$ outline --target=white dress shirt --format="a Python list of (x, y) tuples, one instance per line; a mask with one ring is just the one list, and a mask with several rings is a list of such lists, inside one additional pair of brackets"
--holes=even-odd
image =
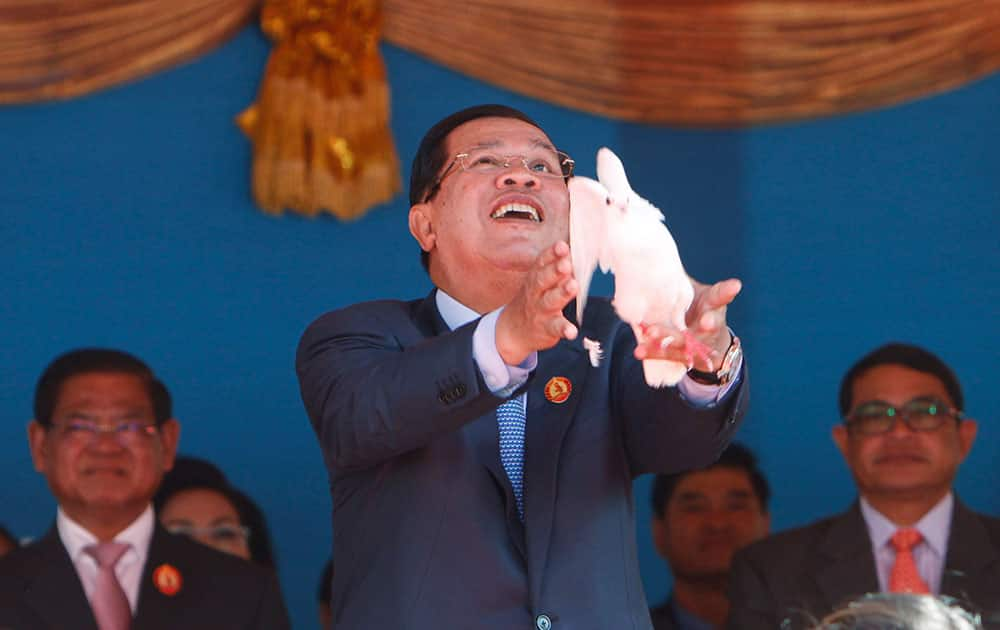
[[(495, 334), (497, 320), (503, 309), (502, 307), (483, 316), (476, 328), (473, 337), (473, 357), (482, 374), (487, 386), (491, 392), (501, 397), (505, 397), (522, 385), (527, 379), (530, 373), (537, 365), (537, 352), (533, 352), (522, 364), (515, 366), (505, 364), (496, 347)], [(680, 392), (689, 403), (698, 406), (709, 406), (722, 399), (740, 379), (738, 378), (723, 386), (698, 383), (686, 374), (677, 385)], [(436, 306), (446, 324), (453, 330), (480, 317), (480, 314), (462, 304), (442, 290), (438, 289), (435, 296)]]
[[(155, 524), (155, 516), (151, 506), (147, 506), (141, 515), (127, 527), (114, 537), (115, 542), (128, 544), (130, 548), (124, 553), (115, 566), (115, 574), (127, 597), (134, 616), (138, 602), (140, 582)], [(99, 542), (95, 536), (69, 517), (59, 507), (56, 523), (58, 534), (74, 565), (89, 602), (93, 592), (98, 571), (97, 561), (83, 550), (85, 546)]]
[[(950, 492), (913, 526), (921, 533), (923, 540), (911, 550), (919, 574), (933, 594), (938, 595), (940, 591), (954, 504), (953, 496)], [(862, 497), (860, 501), (861, 512), (867, 526), (877, 571), (880, 591), (888, 592), (889, 575), (895, 562), (896, 552), (890, 541), (893, 534), (900, 528), (877, 510)]]

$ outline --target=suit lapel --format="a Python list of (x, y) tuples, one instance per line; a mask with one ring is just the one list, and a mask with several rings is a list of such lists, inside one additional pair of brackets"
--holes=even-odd
[[(495, 410), (467, 424), (462, 430), (470, 448), (475, 454), (477, 461), (483, 464), (504, 497), (509, 535), (514, 545), (522, 555), (526, 556), (524, 529), (517, 515), (512, 487), (500, 460), (499, 449), (499, 432)], [(441, 316), (436, 303), (436, 288), (427, 297), (417, 303), (413, 315), (413, 321), (422, 334), (428, 338), (448, 333), (450, 329)]]
[(996, 568), (997, 563), (1000, 559), (1000, 552), (994, 544), (979, 517), (965, 506), (956, 496), (941, 586), (941, 594), (951, 596), (961, 601), (973, 602), (979, 606), (994, 605), (1000, 601), (1000, 577)]
[[(178, 599), (184, 599), (183, 569), (183, 560), (174, 556), (168, 534), (157, 522), (150, 544), (140, 584), (138, 606), (134, 625), (148, 630), (177, 628), (184, 626), (178, 615), (183, 607), (178, 605)], [(154, 575), (157, 569), (166, 564), (172, 565), (180, 573), (181, 579), (180, 591), (173, 595), (167, 595), (156, 586)]]
[(52, 628), (76, 628), (82, 630), (97, 630), (96, 623), (75, 567), (53, 526), (46, 536), (36, 544), (39, 555), (35, 573), (26, 582), (24, 601)]
[[(533, 602), (539, 600), (541, 585), (540, 577), (544, 575), (557, 495), (557, 483), (561, 449), (565, 435), (574, 418), (585, 387), (585, 382), (591, 367), (580, 344), (563, 340), (550, 350), (539, 353), (539, 362), (528, 390), (526, 426), (524, 489), (527, 553)], [(562, 403), (550, 402), (546, 396), (546, 387), (555, 376), (567, 379), (572, 389), (568, 398)]]
[(812, 559), (816, 566), (810, 573), (816, 576), (817, 585), (822, 596), (825, 610), (832, 609), (846, 600), (860, 594), (879, 591), (878, 579), (868, 531), (857, 503), (850, 510), (836, 519), (831, 525), (826, 535), (819, 543)]
[(437, 289), (433, 289), (430, 294), (421, 301), (417, 302), (412, 316), (414, 323), (424, 336), (431, 337), (443, 334), (449, 332), (450, 330), (438, 311), (435, 297)]

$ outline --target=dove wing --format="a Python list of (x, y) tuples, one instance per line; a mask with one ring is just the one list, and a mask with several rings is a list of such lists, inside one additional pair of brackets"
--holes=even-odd
[(575, 175), (568, 184), (570, 200), (570, 243), (573, 272), (579, 286), (577, 298), (577, 324), (581, 325), (592, 276), (604, 249), (606, 232), (605, 225), (608, 194), (604, 186), (592, 179)]

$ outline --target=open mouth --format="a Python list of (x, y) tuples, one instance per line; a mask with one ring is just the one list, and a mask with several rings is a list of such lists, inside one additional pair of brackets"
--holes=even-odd
[(499, 206), (489, 215), (493, 219), (501, 219), (524, 220), (539, 223), (543, 221), (542, 213), (536, 208), (529, 204), (521, 202), (511, 202)]

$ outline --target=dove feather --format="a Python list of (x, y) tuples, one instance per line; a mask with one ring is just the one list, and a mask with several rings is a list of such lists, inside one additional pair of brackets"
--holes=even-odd
[[(622, 320), (631, 324), (639, 342), (644, 341), (640, 323), (668, 323), (681, 331), (686, 330), (685, 314), (693, 298), (693, 287), (682, 265), (676, 244), (665, 224), (662, 211), (632, 190), (620, 159), (607, 148), (601, 148), (597, 156), (598, 182), (578, 175), (570, 181), (570, 242), (574, 270), (579, 286), (577, 302), (577, 320), (581, 323), (592, 274), (599, 263), (603, 271), (610, 270), (615, 276), (614, 308)], [(688, 366), (676, 361), (646, 360), (643, 365), (647, 383), (654, 386), (673, 385), (682, 378)]]

